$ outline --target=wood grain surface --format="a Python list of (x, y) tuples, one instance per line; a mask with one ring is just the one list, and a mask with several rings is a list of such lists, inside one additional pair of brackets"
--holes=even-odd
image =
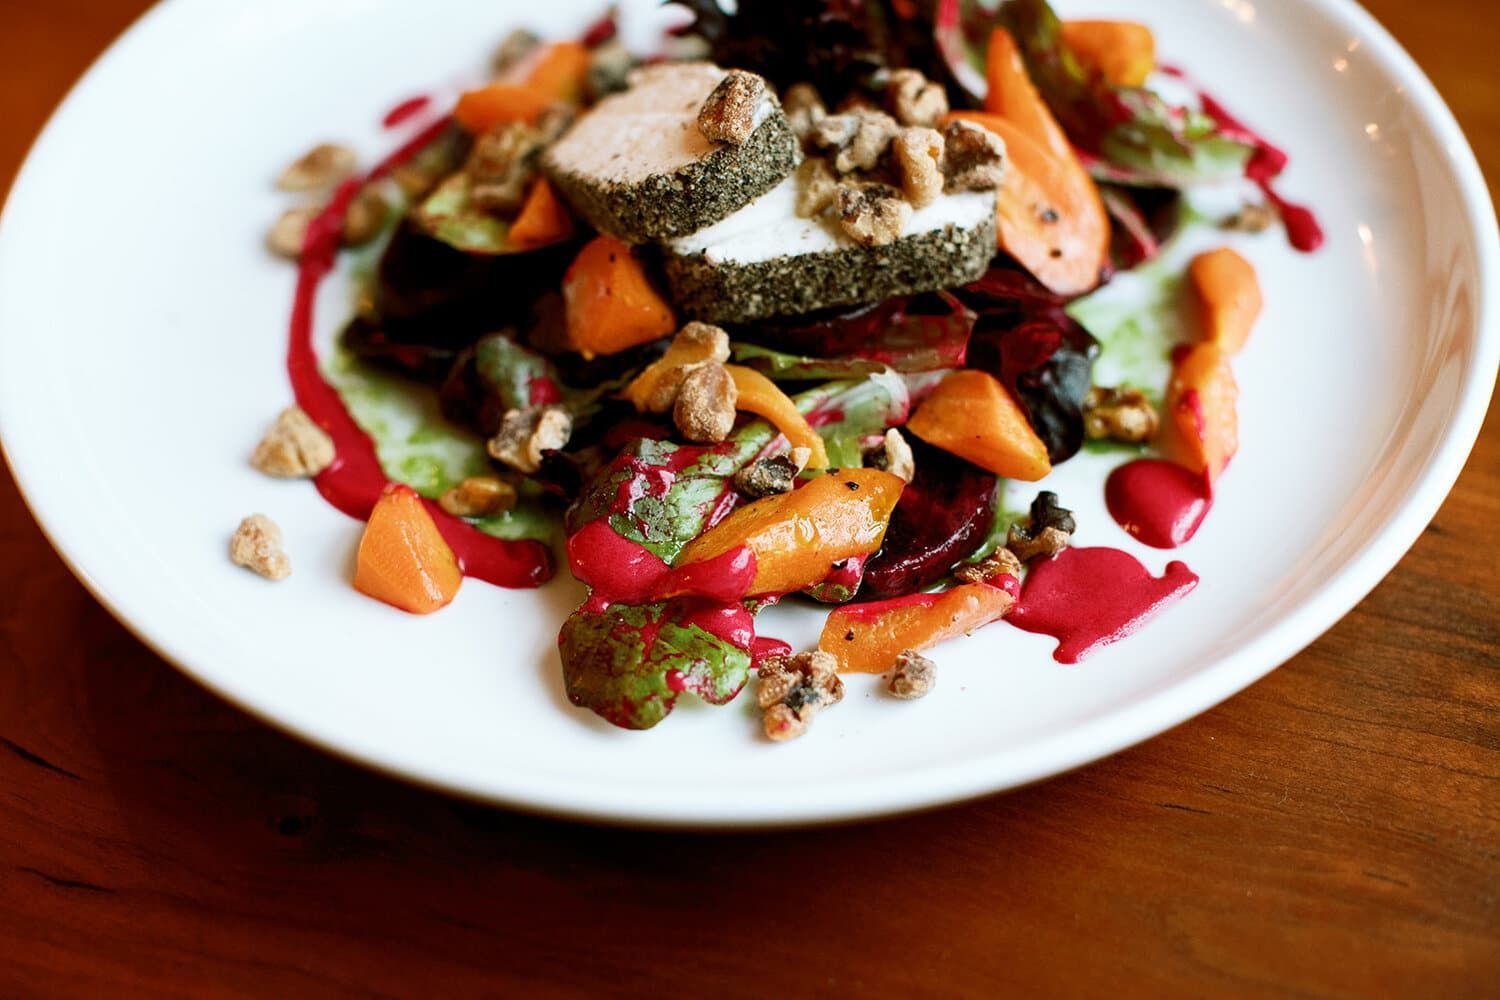
[[(806, 995), (1143, 995), (1500, 996), (1500, 428), (1493, 414), (1457, 487), (1420, 541), (1376, 592), (1306, 652), (1230, 702), (1134, 750), (1039, 786), (932, 813), (863, 826), (770, 835), (659, 835), (562, 824), (473, 807), (376, 777), (300, 745), (209, 696), (139, 644), (86, 594), (49, 548), (5, 475), (0, 487), (0, 995)], [(0, 15), (0, 184), (6, 184), (47, 113), (90, 60), (146, 5), (140, 0), (3, 0)], [(1464, 124), (1492, 181), (1500, 175), (1500, 27), (1494, 0), (1373, 0), (1369, 5), (1426, 66)]]

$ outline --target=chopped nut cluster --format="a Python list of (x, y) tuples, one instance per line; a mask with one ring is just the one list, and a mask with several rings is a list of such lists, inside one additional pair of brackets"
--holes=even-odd
[(809, 83), (797, 83), (788, 88), (782, 97), (783, 111), (794, 134), (803, 142), (810, 141), (815, 127), (828, 115), (826, 107), (816, 89)]
[(315, 476), (331, 465), (335, 457), (335, 447), (332, 438), (298, 406), (292, 406), (282, 411), (252, 453), (251, 463), (254, 468), (268, 475), (280, 478), (303, 478)]
[(795, 211), (800, 218), (812, 218), (820, 215), (836, 201), (839, 187), (837, 178), (825, 159), (808, 156), (797, 170), (797, 197)]
[(267, 232), (266, 245), (276, 255), (293, 260), (300, 258), (308, 229), (321, 210), (318, 206), (296, 206), (286, 210), (280, 215)]
[(929, 81), (919, 70), (902, 68), (890, 73), (885, 93), (887, 107), (901, 125), (934, 127), (948, 114), (949, 106), (946, 92), (940, 84)]
[(699, 112), (697, 122), (700, 133), (709, 141), (740, 145), (749, 139), (755, 128), (754, 118), (757, 107), (767, 97), (767, 82), (758, 75), (740, 70), (730, 70), (709, 95)]
[(515, 486), (495, 476), (476, 476), (466, 478), (442, 494), (438, 501), (440, 507), (449, 514), (460, 517), (482, 518), (498, 516), (513, 508), (518, 500)]
[(897, 428), (888, 428), (879, 446), (866, 453), (864, 457), (865, 466), (889, 472), (910, 483), (915, 475), (914, 457), (911, 447)]
[(687, 440), (702, 443), (717, 443), (728, 437), (735, 420), (738, 390), (726, 367), (721, 362), (708, 362), (695, 366), (683, 379), (673, 407), (674, 424)]
[(499, 431), (487, 444), (487, 450), (491, 457), (518, 471), (529, 474), (538, 472), (543, 460), (543, 451), (559, 450), (567, 444), (572, 432), (572, 417), (566, 409), (560, 406), (543, 406), (509, 410), (503, 417)]
[(799, 469), (795, 461), (790, 456), (775, 456), (758, 460), (738, 472), (734, 478), (735, 487), (741, 493), (753, 499), (789, 492), (794, 488)]
[(816, 650), (793, 657), (774, 657), (763, 661), (758, 670), (757, 701), (764, 713), (763, 724), (766, 736), (773, 741), (786, 741), (802, 735), (818, 712), (842, 700), (843, 684), (837, 673), (837, 659), (827, 652)]
[(703, 359), (670, 368), (659, 377), (645, 405), (646, 412), (665, 413), (672, 410), (680, 392), (683, 382), (690, 373), (707, 363), (725, 363), (730, 357), (728, 333), (718, 326), (693, 320), (686, 324), (675, 336), (669, 352), (688, 353)]
[(341, 235), (344, 246), (356, 247), (367, 244), (379, 236), (389, 212), (389, 205), (384, 196), (373, 187), (367, 186), (359, 191), (351, 201), (346, 212)]
[(295, 192), (310, 192), (330, 189), (354, 174), (357, 166), (357, 157), (353, 150), (343, 145), (324, 143), (315, 147), (286, 167), (277, 178), (276, 185), (281, 190)]
[(491, 69), (494, 74), (499, 75), (516, 66), (543, 43), (541, 37), (525, 29), (515, 29), (503, 39), (491, 58)]
[(627, 89), (629, 72), (636, 66), (636, 59), (624, 44), (617, 39), (611, 39), (590, 51), (585, 83), (589, 98), (595, 102), (610, 94)]
[(960, 582), (973, 584), (990, 582), (1003, 575), (1008, 575), (1019, 580), (1022, 572), (1022, 563), (1009, 548), (1002, 547), (976, 564), (965, 565), (957, 570), (954, 575)]
[(477, 137), (464, 169), (471, 183), (470, 199), (477, 206), (487, 211), (508, 213), (520, 211), (530, 184), (536, 173), (537, 158), (545, 143), (543, 134), (538, 128), (524, 122), (511, 122), (497, 127)]
[(1084, 427), (1088, 438), (1098, 440), (1108, 439), (1131, 443), (1142, 442), (1154, 437), (1159, 425), (1159, 417), (1155, 408), (1142, 392), (1133, 388), (1109, 388), (1093, 386), (1083, 402)]
[(898, 654), (888, 685), (889, 692), (896, 697), (906, 700), (913, 700), (926, 696), (936, 685), (935, 663), (913, 650), (907, 649)]
[(943, 171), (945, 156), (945, 142), (941, 133), (929, 127), (906, 127), (893, 139), (892, 148), (904, 195), (914, 208), (922, 208), (936, 200), (943, 192), (946, 180)]
[(1021, 562), (1028, 562), (1038, 557), (1054, 555), (1068, 547), (1076, 527), (1071, 511), (1059, 506), (1057, 494), (1048, 491), (1041, 491), (1031, 506), (1029, 524), (1012, 524), (1008, 532), (1007, 547)]
[(945, 144), (944, 172), (947, 192), (995, 189), (1003, 182), (1006, 153), (1004, 142), (998, 135), (973, 123), (959, 119), (947, 123), (942, 132)]
[(230, 540), (229, 552), (231, 560), (237, 565), (248, 568), (266, 579), (283, 580), (291, 574), (290, 562), (282, 547), (282, 536), (279, 527), (267, 516), (257, 513), (243, 519)]
[(1276, 213), (1269, 205), (1262, 203), (1250, 203), (1245, 205), (1237, 212), (1224, 219), (1220, 226), (1226, 230), (1253, 233), (1263, 232), (1272, 226), (1276, 219)]
[(869, 108), (857, 107), (848, 111), (825, 117), (814, 126), (811, 133), (812, 144), (833, 154), (833, 167), (842, 174), (858, 171), (868, 171), (874, 168), (899, 131), (898, 123), (884, 112)]
[(901, 197), (899, 191), (884, 184), (840, 185), (836, 207), (842, 229), (849, 238), (864, 246), (886, 245), (899, 239), (913, 211), (912, 206)]

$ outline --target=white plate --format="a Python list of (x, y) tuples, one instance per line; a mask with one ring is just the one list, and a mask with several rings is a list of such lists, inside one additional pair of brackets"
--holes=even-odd
[[(1411, 545), (1457, 476), (1487, 407), (1499, 351), (1496, 219), (1470, 150), (1427, 80), (1376, 22), (1347, 0), (1178, 0), (1063, 3), (1064, 12), (1149, 18), (1163, 51), (1294, 155), (1285, 193), (1317, 203), (1329, 243), (1314, 257), (1293, 254), (1279, 233), (1233, 239), (1261, 269), (1268, 310), (1235, 367), (1242, 387), (1242, 445), (1203, 531), (1173, 555), (1135, 548), (1101, 510), (1102, 458), (1068, 464), (1058, 487), (1084, 523), (1081, 541), (1131, 547), (1155, 570), (1179, 556), (1203, 577), (1199, 589), (1137, 636), (1073, 667), (1050, 660), (1051, 641), (999, 625), (940, 650), (941, 688), (921, 703), (895, 703), (865, 678), (798, 743), (771, 747), (759, 739), (750, 697), (721, 710), (687, 703), (654, 732), (615, 731), (564, 700), (554, 638), (581, 588), (561, 581), (538, 592), (504, 591), (471, 581), (443, 614), (415, 619), (361, 597), (347, 583), (360, 526), (329, 508), (308, 484), (267, 481), (244, 460), (269, 417), (290, 398), (282, 362), (293, 272), (262, 251), (262, 232), (284, 203), (269, 184), (280, 165), (315, 140), (344, 137), (373, 158), (395, 142), (375, 123), (399, 98), (456, 85), (479, 71), (491, 45), (523, 13), (460, 0), (414, 5), (397, 0), (266, 0), (253, 6), (174, 0), (151, 12), (101, 59), (55, 115), (17, 182), (0, 228), (0, 427), (12, 469), (53, 544), (99, 599), (165, 657), (225, 697), (326, 748), (405, 777), (489, 801), (560, 814), (645, 824), (754, 825), (845, 819), (943, 803), (1044, 778), (1161, 732), (1241, 689), (1301, 649), (1363, 597)], [(228, 564), (225, 539), (241, 515), (261, 509), (283, 524), (296, 572), (274, 586)], [(601, 4), (557, 1), (523, 12), (535, 29), (575, 31)], [(807, 643), (820, 618), (810, 609), (780, 614), (768, 631)], [(320, 310), (323, 336), (340, 320), (341, 290), (332, 282)]]

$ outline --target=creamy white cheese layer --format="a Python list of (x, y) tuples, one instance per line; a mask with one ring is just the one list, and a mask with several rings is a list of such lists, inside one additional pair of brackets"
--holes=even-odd
[[(710, 263), (757, 264), (784, 256), (818, 254), (857, 246), (844, 234), (836, 221), (822, 218), (807, 219), (796, 216), (797, 180), (795, 173), (762, 196), (720, 222), (692, 234), (667, 242), (667, 249), (680, 256), (703, 254)], [(994, 192), (963, 192), (941, 196), (933, 203), (913, 213), (902, 235), (902, 239), (951, 227), (966, 230), (983, 225), (995, 212)]]

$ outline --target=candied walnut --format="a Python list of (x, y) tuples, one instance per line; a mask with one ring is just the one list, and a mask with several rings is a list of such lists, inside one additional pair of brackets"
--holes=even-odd
[(1083, 402), (1083, 415), (1086, 434), (1091, 439), (1108, 439), (1131, 443), (1142, 442), (1154, 437), (1159, 425), (1158, 413), (1147, 397), (1137, 389), (1127, 387), (1109, 388), (1093, 386)]
[(909, 483), (914, 476), (914, 457), (911, 447), (899, 430), (890, 427), (886, 432), (880, 445), (865, 453), (864, 464), (868, 467), (889, 472)]
[(443, 177), (439, 174), (410, 161), (397, 166), (391, 171), (390, 176), (407, 200), (413, 202), (425, 198)]
[(790, 456), (775, 456), (758, 460), (737, 473), (734, 478), (734, 483), (738, 491), (753, 499), (789, 492), (794, 488), (799, 469)]
[(916, 208), (922, 208), (936, 200), (943, 192), (945, 179), (942, 168), (945, 144), (941, 133), (932, 128), (922, 127), (909, 127), (903, 129), (893, 141), (892, 147), (905, 198)]
[(913, 650), (907, 648), (898, 654), (888, 686), (889, 691), (896, 697), (906, 700), (914, 700), (925, 696), (936, 686), (935, 665), (932, 661)]
[(522, 206), (531, 181), (536, 173), (536, 160), (544, 144), (543, 135), (538, 128), (523, 122), (513, 122), (499, 126), (477, 137), (464, 169), (471, 183), (470, 200), (485, 212), (516, 213)]
[(716, 325), (695, 321), (685, 325), (676, 335), (664, 359), (669, 360), (684, 356), (699, 359), (671, 367), (661, 374), (645, 403), (646, 412), (665, 413), (672, 410), (687, 376), (703, 364), (728, 362), (730, 354), (728, 333)]
[(949, 106), (946, 92), (940, 84), (928, 80), (920, 71), (913, 69), (897, 69), (890, 73), (885, 93), (887, 107), (901, 125), (931, 127), (935, 126), (948, 114)]
[(379, 191), (367, 185), (351, 200), (346, 213), (342, 230), (342, 241), (345, 246), (355, 247), (367, 244), (376, 238), (382, 230), (389, 212), (389, 204)]
[(724, 440), (733, 428), (738, 392), (736, 385), (723, 364), (718, 362), (707, 362), (694, 368), (683, 380), (673, 407), (673, 420), (679, 431), (690, 441), (704, 443), (716, 443)]
[(765, 735), (774, 741), (784, 741), (802, 735), (818, 712), (842, 700), (843, 684), (837, 673), (837, 659), (821, 649), (791, 657), (773, 657), (763, 661), (758, 670), (757, 702), (764, 711), (763, 724)]
[(357, 157), (353, 150), (343, 145), (323, 143), (310, 150), (283, 170), (276, 180), (276, 186), (281, 190), (299, 192), (325, 190), (331, 188), (354, 174), (357, 166)]
[(503, 417), (499, 431), (487, 444), (487, 450), (491, 457), (516, 470), (528, 474), (535, 473), (541, 466), (544, 451), (561, 450), (567, 443), (572, 433), (572, 417), (565, 408), (558, 406), (543, 406), (509, 410)]
[(953, 574), (962, 583), (987, 583), (1005, 574), (1019, 580), (1022, 572), (1022, 563), (1010, 549), (1001, 547), (978, 563), (962, 566)]
[(700, 109), (697, 120), (698, 129), (703, 136), (711, 141), (739, 145), (748, 140), (754, 130), (756, 109), (767, 93), (767, 85), (764, 79), (758, 75), (740, 70), (730, 70), (709, 95)]
[(534, 33), (525, 29), (516, 29), (508, 34), (501, 42), (491, 58), (491, 69), (494, 74), (499, 75), (516, 66), (542, 44), (542, 39)]
[(335, 447), (332, 438), (297, 405), (282, 410), (252, 453), (251, 463), (254, 468), (268, 475), (280, 478), (305, 478), (315, 476), (331, 465), (335, 457)]
[(534, 124), (535, 129), (543, 146), (550, 144), (558, 139), (572, 124), (576, 117), (576, 109), (568, 102), (559, 100), (551, 103), (539, 114)]
[(855, 108), (849, 111), (827, 116), (812, 127), (811, 138), (813, 145), (834, 154), (833, 166), (841, 174), (862, 170), (867, 171), (874, 168), (900, 129), (895, 120), (883, 112), (873, 109)]
[(319, 206), (299, 206), (284, 211), (267, 231), (266, 242), (268, 249), (279, 256), (294, 260), (300, 258), (308, 228), (321, 211)]
[(291, 574), (290, 562), (282, 547), (282, 536), (279, 527), (267, 516), (257, 513), (243, 519), (231, 538), (229, 549), (231, 560), (237, 565), (248, 568), (266, 579), (283, 580)]
[(513, 485), (495, 476), (475, 476), (466, 478), (443, 493), (438, 501), (440, 507), (453, 516), (481, 518), (498, 516), (513, 508), (517, 500), (517, 491)]
[(1263, 203), (1250, 203), (1245, 205), (1239, 211), (1222, 220), (1221, 227), (1227, 230), (1254, 233), (1263, 232), (1272, 226), (1277, 218), (1273, 207)]
[(1008, 532), (1007, 547), (1021, 562), (1028, 562), (1037, 557), (1054, 555), (1068, 547), (1076, 525), (1072, 512), (1059, 506), (1057, 494), (1043, 490), (1032, 503), (1028, 525), (1012, 524)]
[(805, 142), (809, 140), (815, 127), (827, 116), (828, 112), (817, 90), (810, 83), (797, 83), (789, 87), (783, 95), (781, 101), (784, 113), (793, 132), (801, 140)]
[(820, 215), (836, 201), (838, 190), (837, 179), (825, 160), (818, 157), (807, 157), (797, 169), (797, 195), (795, 211), (799, 217), (810, 218)]
[(911, 205), (901, 198), (897, 190), (886, 185), (869, 184), (865, 185), (844, 185), (839, 188), (837, 206), (843, 231), (851, 239), (864, 246), (877, 246), (892, 243), (900, 237), (913, 211)]
[(998, 135), (973, 123), (959, 119), (949, 122), (942, 131), (945, 144), (944, 170), (947, 190), (951, 192), (995, 189), (1003, 182), (1006, 152), (1004, 142)]
[(627, 89), (629, 72), (636, 66), (636, 59), (619, 39), (611, 39), (590, 51), (586, 80), (586, 89), (591, 100), (595, 102), (610, 94)]

